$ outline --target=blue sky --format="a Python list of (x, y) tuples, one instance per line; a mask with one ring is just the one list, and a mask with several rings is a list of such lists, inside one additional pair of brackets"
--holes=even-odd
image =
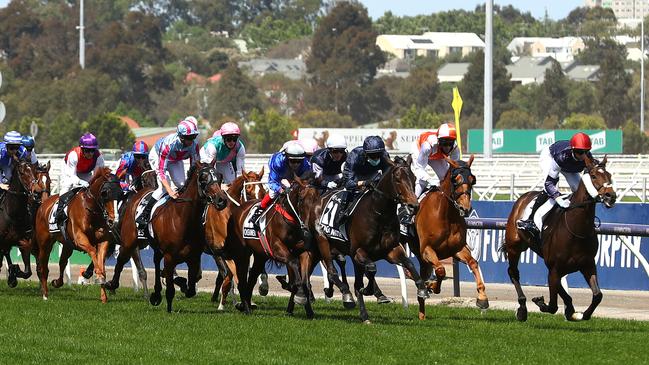
[[(451, 1), (443, 0), (360, 0), (368, 8), (369, 14), (372, 18), (376, 19), (389, 10), (396, 15), (408, 15), (429, 14), (434, 12), (459, 8), (473, 10), (477, 4), (482, 4), (484, 0), (480, 1), (472, 0), (455, 0)], [(517, 8), (526, 11), (530, 11), (535, 18), (543, 18), (546, 8), (548, 11), (550, 18), (557, 19), (563, 18), (573, 9), (579, 6), (584, 6), (585, 0), (531, 0), (499, 1), (495, 0), (494, 3), (502, 6), (512, 4)], [(6, 6), (10, 0), (0, 0), (0, 7)]]

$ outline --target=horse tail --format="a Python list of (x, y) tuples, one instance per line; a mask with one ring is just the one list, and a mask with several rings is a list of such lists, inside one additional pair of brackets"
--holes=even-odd
[(497, 250), (500, 253), (506, 253), (506, 242), (504, 238), (502, 241), (501, 239), (500, 245)]

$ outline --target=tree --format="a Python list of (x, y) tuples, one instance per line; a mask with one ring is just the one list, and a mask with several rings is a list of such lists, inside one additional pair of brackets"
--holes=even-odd
[(348, 115), (341, 115), (332, 111), (324, 111), (312, 109), (301, 115), (297, 115), (298, 127), (316, 127), (339, 128), (352, 128), (355, 126), (353, 120)]
[(622, 132), (623, 132), (623, 152), (626, 154), (630, 154), (649, 153), (649, 138), (645, 134), (641, 132), (639, 127), (636, 123), (629, 119), (624, 125)]
[(539, 101), (541, 97), (541, 85), (531, 83), (526, 85), (518, 85), (514, 87), (511, 93), (509, 101), (511, 105), (512, 105), (516, 108), (526, 112), (530, 115), (534, 116), (538, 119), (544, 119), (540, 117), (541, 112), (539, 109)]
[(414, 68), (406, 79), (402, 84), (399, 97), (399, 103), (403, 108), (414, 105), (418, 108), (428, 108), (432, 107), (439, 93), (440, 88), (437, 76), (437, 70), (435, 66)]
[(583, 82), (568, 80), (567, 85), (568, 94), (567, 97), (567, 108), (569, 114), (581, 113), (586, 114), (591, 114), (596, 110), (595, 90), (593, 86), (590, 82)]
[[(463, 108), (463, 114), (468, 115), (474, 114), (479, 116), (484, 114), (483, 108), (484, 102), (483, 98), (484, 82), (484, 55), (483, 51), (473, 52), (471, 58), (471, 62), (467, 73), (459, 86), (460, 93), (464, 101)], [(512, 89), (511, 78), (502, 62), (494, 62), (493, 67), (493, 119), (498, 120), (505, 107)]]
[(98, 139), (101, 148), (125, 150), (133, 144), (135, 140), (135, 137), (129, 128), (120, 118), (116, 113), (106, 113), (94, 116), (82, 124), (82, 132), (89, 132), (94, 134)]
[(425, 109), (417, 109), (415, 105), (412, 105), (400, 120), (399, 127), (402, 128), (414, 128), (435, 130), (442, 124), (450, 120), (452, 116), (448, 115), (434, 114)]
[(310, 80), (312, 85), (310, 101), (316, 107), (323, 110), (331, 109), (343, 114), (349, 114), (354, 120), (366, 122), (366, 111), (379, 111), (384, 108), (380, 105), (368, 105), (365, 95), (365, 88), (372, 84), (378, 66), (385, 63), (386, 59), (383, 53), (375, 43), (377, 34), (372, 27), (372, 23), (367, 14), (367, 10), (359, 4), (347, 2), (339, 2), (327, 16), (321, 19), (320, 24), (313, 37), (311, 52), (306, 62), (308, 72), (312, 75)]
[(310, 35), (312, 31), (311, 25), (305, 22), (299, 21), (290, 21), (279, 19), (275, 19), (271, 16), (265, 16), (260, 24), (249, 23), (242, 31), (241, 36), (247, 40), (249, 47), (265, 50), (279, 43), (287, 40), (299, 38)]
[(630, 112), (629, 108), (630, 102), (627, 95), (627, 92), (631, 85), (631, 79), (625, 70), (624, 63), (626, 56), (626, 50), (620, 49), (614, 40), (606, 39), (600, 44), (604, 49), (600, 63), (599, 81), (597, 83), (597, 88), (596, 95), (600, 113), (606, 121), (608, 127), (615, 128), (621, 127), (628, 117)]
[(561, 128), (568, 129), (578, 129), (582, 130), (587, 129), (598, 129), (602, 130), (606, 129), (606, 124), (604, 120), (601, 116), (597, 115), (590, 115), (580, 113), (576, 114), (573, 114), (566, 118), (564, 123), (561, 126)]
[(81, 135), (81, 123), (73, 118), (70, 114), (65, 113), (59, 115), (50, 123), (40, 130), (39, 134), (44, 134), (48, 137), (45, 142), (45, 152), (52, 153), (63, 153), (68, 151), (72, 147), (78, 145), (78, 140)]
[(248, 115), (252, 110), (261, 108), (261, 102), (255, 85), (238, 67), (233, 61), (223, 73), (222, 77), (216, 86), (211, 89), (208, 97), (209, 103), (208, 111), (211, 118), (215, 119), (225, 115), (232, 115), (236, 116), (240, 119)]
[(291, 133), (297, 128), (296, 123), (287, 117), (280, 115), (277, 111), (270, 109), (263, 113), (254, 108), (250, 115), (250, 120), (255, 123), (251, 128), (251, 141), (256, 151), (260, 153), (269, 153), (277, 151), (285, 141), (292, 139)]
[(541, 91), (539, 107), (540, 115), (543, 119), (544, 118), (550, 115), (556, 115), (561, 121), (567, 114), (567, 86), (566, 81), (567, 79), (563, 71), (561, 66), (556, 60), (551, 60), (552, 66), (545, 71), (544, 81), (541, 87)]
[(500, 117), (496, 124), (496, 128), (501, 129), (534, 129), (538, 127), (538, 123), (530, 114), (525, 111), (521, 110), (509, 110), (503, 112)]

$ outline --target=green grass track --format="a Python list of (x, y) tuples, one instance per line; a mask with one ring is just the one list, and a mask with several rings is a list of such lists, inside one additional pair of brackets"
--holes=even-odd
[(77, 286), (51, 290), (49, 302), (43, 301), (36, 283), (21, 282), (17, 288), (9, 290), (4, 280), (0, 284), (0, 364), (44, 363), (87, 364), (173, 364), (177, 363), (192, 364), (386, 364), (594, 364), (598, 363), (633, 364), (649, 362), (646, 343), (649, 336), (649, 323), (595, 318), (588, 322), (568, 323), (561, 316), (531, 314), (526, 324), (517, 322), (512, 312), (491, 310), (481, 315), (480, 310), (436, 306), (427, 308), (428, 320), (419, 322), (415, 306), (405, 309), (396, 304), (378, 306), (372, 299), (368, 305), (372, 325), (360, 324), (357, 310), (344, 310), (340, 302), (327, 303), (319, 299), (315, 304), (316, 320), (305, 320), (303, 308), (297, 306), (294, 318), (284, 314), (287, 299), (279, 297), (254, 297), (259, 309), (249, 316), (241, 315), (230, 304), (225, 312), (217, 312), (208, 295), (202, 293), (193, 299), (178, 298), (174, 302), (176, 312), (167, 314), (164, 305), (155, 308), (129, 288), (123, 288), (104, 305), (100, 303), (98, 286), (83, 287)]

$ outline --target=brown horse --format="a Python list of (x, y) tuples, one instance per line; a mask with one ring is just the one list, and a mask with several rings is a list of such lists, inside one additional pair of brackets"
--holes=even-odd
[[(150, 303), (157, 306), (161, 303), (161, 277), (165, 276), (166, 288), (167, 311), (172, 312), (172, 304), (175, 293), (173, 273), (177, 264), (186, 262), (188, 267), (188, 278), (186, 297), (193, 297), (196, 293), (195, 285), (200, 275), (200, 257), (205, 246), (205, 238), (203, 234), (203, 214), (209, 205), (213, 205), (218, 209), (224, 209), (227, 204), (227, 197), (221, 189), (221, 177), (211, 165), (198, 162), (190, 168), (186, 182), (178, 192), (178, 199), (170, 200), (165, 203), (155, 211), (150, 223), (154, 234), (151, 245), (154, 250), (155, 280), (154, 291), (151, 295)], [(130, 238), (136, 236), (134, 219), (129, 219), (124, 221), (122, 232), (131, 229)], [(164, 257), (164, 273), (160, 269), (160, 261)], [(125, 247), (127, 237), (123, 237)]]
[(82, 250), (89, 254), (95, 266), (95, 272), (101, 285), (101, 301), (105, 303), (107, 299), (105, 288), (105, 261), (109, 242), (115, 239), (115, 218), (114, 201), (121, 199), (122, 195), (118, 179), (109, 168), (97, 168), (87, 188), (83, 188), (72, 197), (68, 206), (68, 219), (64, 227), (71, 242), (65, 242), (62, 233), (49, 233), (49, 218), (53, 207), (60, 197), (56, 194), (45, 200), (37, 212), (35, 230), (35, 240), (38, 251), (38, 264), (42, 295), (44, 300), (48, 300), (48, 287), (47, 278), (49, 273), (48, 262), (53, 245), (55, 241), (64, 242), (59, 264), (60, 268), (59, 278), (51, 282), (54, 287), (59, 287), (63, 285), (63, 273), (68, 260), (74, 249)]
[[(239, 207), (243, 201), (254, 200), (259, 192), (263, 192), (263, 186), (254, 183), (260, 182), (264, 173), (264, 167), (257, 173), (250, 171), (243, 171), (241, 176), (237, 177), (232, 183), (226, 192), (231, 203)], [(205, 228), (205, 236), (209, 254), (215, 251), (222, 251), (223, 247), (222, 245), (227, 235), (227, 223), (231, 214), (229, 206), (224, 209), (219, 211), (211, 207), (208, 209)], [(212, 302), (219, 302), (218, 310), (223, 310), (225, 305), (227, 296), (232, 286), (232, 280), (238, 281), (236, 274), (236, 267), (233, 260), (227, 258), (226, 263), (228, 268), (226, 276), (220, 272), (215, 283), (215, 288), (212, 297)], [(219, 301), (219, 293), (219, 289), (222, 295)], [(255, 187), (261, 187), (257, 192)]]
[[(488, 308), (489, 304), (485, 291), (485, 287), (476, 260), (472, 257), (468, 248), (466, 239), (467, 227), (464, 217), (471, 211), (471, 195), (472, 187), (476, 182), (476, 178), (471, 172), (470, 166), (475, 158), (472, 154), (467, 162), (446, 159), (449, 164), (449, 169), (440, 184), (440, 189), (429, 192), (420, 203), (420, 208), (415, 218), (416, 232), (415, 237), (407, 236), (401, 236), (408, 244), (420, 263), (420, 274), (423, 280), (429, 280), (434, 268), (436, 280), (428, 286), (436, 294), (440, 293), (442, 280), (447, 276), (441, 260), (451, 257), (455, 257), (468, 265), (475, 276), (478, 291), (477, 306), (482, 309)], [(419, 319), (425, 319), (425, 298), (419, 297)]]
[[(376, 286), (375, 276), (376, 272), (375, 260), (384, 259), (393, 264), (400, 264), (410, 271), (418, 289), (418, 297), (427, 297), (428, 293), (424, 282), (420, 277), (412, 262), (407, 256), (404, 249), (400, 244), (399, 229), (399, 220), (397, 216), (397, 204), (401, 204), (416, 212), (419, 205), (414, 190), (415, 177), (410, 168), (412, 161), (410, 156), (405, 160), (399, 157), (390, 162), (391, 167), (383, 174), (375, 186), (370, 187), (370, 191), (361, 198), (351, 217), (346, 221), (346, 225), (349, 241), (344, 243), (340, 241), (328, 238), (324, 235), (322, 227), (318, 226), (316, 239), (320, 242), (328, 239), (330, 246), (353, 258), (355, 273), (355, 291), (358, 301), (361, 320), (369, 324), (369, 318), (363, 298), (364, 295), (374, 295)], [(315, 208), (316, 217), (322, 216), (325, 207), (332, 193), (326, 193)], [(369, 279), (368, 285), (364, 287), (363, 279), (364, 275)]]
[[(610, 173), (605, 168), (607, 156), (600, 162), (586, 158), (586, 167), (577, 191), (570, 198), (570, 206), (566, 209), (560, 208), (550, 211), (543, 223), (546, 228), (542, 231), (542, 247), (535, 245), (527, 232), (522, 232), (517, 229), (516, 222), (522, 215), (526, 207), (540, 192), (529, 192), (521, 196), (514, 205), (508, 219), (504, 244), (501, 250), (507, 253), (509, 263), (508, 274), (517, 291), (519, 306), (515, 315), (519, 321), (525, 321), (527, 317), (526, 298), (521, 288), (518, 264), (521, 253), (529, 248), (542, 257), (549, 271), (548, 280), (550, 295), (550, 302), (545, 304), (543, 297), (533, 298), (533, 302), (538, 305), (542, 312), (557, 313), (557, 294), (561, 297), (565, 304), (564, 315), (567, 320), (588, 320), (601, 301), (603, 296), (598, 286), (595, 256), (598, 249), (598, 243), (594, 225), (596, 201), (601, 201), (607, 209), (613, 207), (616, 200), (616, 194), (613, 187)], [(576, 313), (571, 298), (560, 283), (562, 277), (575, 271), (580, 271), (591, 288), (593, 295), (591, 303), (583, 314)]]
[[(9, 270), (8, 279), (8, 287), (16, 287), (18, 278), (28, 278), (31, 274), (30, 262), (31, 234), (33, 226), (33, 207), (40, 203), (42, 193), (46, 188), (45, 183), (36, 176), (35, 167), (26, 161), (13, 158), (12, 163), (12, 174), (9, 184), (9, 189), (2, 192), (0, 199), (0, 268), (2, 261), (2, 257), (6, 257)], [(9, 254), (12, 246), (19, 246), (25, 266), (25, 272), (21, 271), (18, 265), (14, 265), (11, 261)]]

